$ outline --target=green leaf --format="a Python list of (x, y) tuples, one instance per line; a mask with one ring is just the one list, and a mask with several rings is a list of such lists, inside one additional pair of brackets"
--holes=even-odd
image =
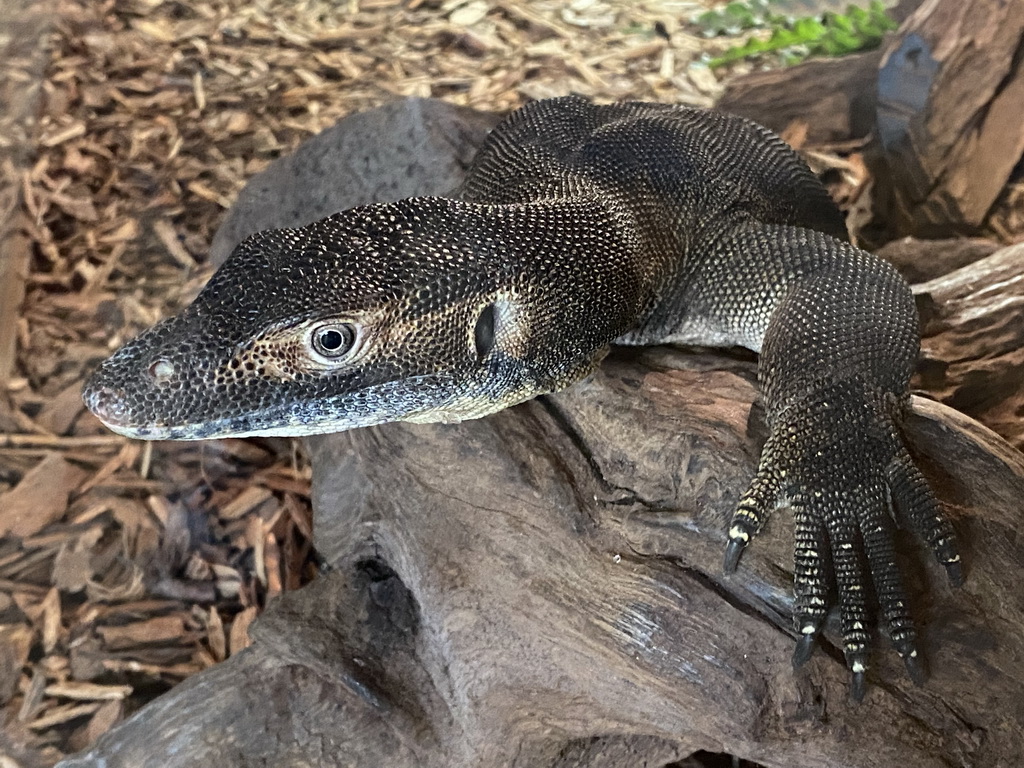
[(844, 14), (828, 13), (823, 20), (809, 16), (792, 19), (769, 13), (767, 0), (736, 0), (728, 4), (718, 17), (730, 16), (736, 25), (741, 17), (743, 24), (766, 23), (771, 32), (769, 38), (752, 37), (740, 45), (734, 46), (709, 62), (709, 66), (716, 67), (749, 57), (774, 53), (786, 64), (794, 63), (810, 55), (837, 56), (877, 47), (887, 31), (897, 28), (896, 22), (889, 17), (882, 0), (873, 0), (867, 10), (851, 5)]

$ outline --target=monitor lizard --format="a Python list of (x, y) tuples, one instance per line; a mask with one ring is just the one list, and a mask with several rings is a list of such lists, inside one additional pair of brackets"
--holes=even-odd
[(889, 264), (849, 244), (843, 217), (806, 164), (777, 136), (751, 121), (713, 111), (650, 103), (592, 104), (579, 96), (537, 101), (511, 114), (489, 134), (460, 188), (448, 197), (427, 197), (356, 207), (300, 228), (263, 231), (243, 241), (190, 306), (129, 342), (100, 366), (84, 389), (86, 405), (114, 431), (134, 438), (185, 440), (262, 435), (309, 435), (397, 421), (454, 422), (483, 416), (570, 385), (591, 373), (612, 344), (741, 345), (759, 353), (759, 377), (769, 432), (756, 473), (730, 524), (723, 567), (733, 573), (744, 548), (776, 507), (791, 506), (795, 521), (795, 622), (800, 635), (793, 664), (809, 659), (826, 616), (834, 582), (853, 697), (863, 697), (870, 644), (870, 584), (892, 643), (917, 683), (925, 674), (894, 553), (893, 526), (912, 527), (927, 541), (955, 586), (963, 579), (953, 531), (903, 443), (899, 427), (909, 406), (908, 384), (919, 349), (918, 319), (909, 286)]

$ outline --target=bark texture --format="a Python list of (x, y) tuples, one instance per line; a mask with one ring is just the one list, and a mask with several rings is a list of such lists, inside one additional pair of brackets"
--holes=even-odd
[[(183, 684), (107, 734), (89, 754), (63, 762), (63, 766), (318, 766), (599, 768), (674, 765), (697, 750), (729, 753), (770, 766), (1009, 766), (1017, 763), (1023, 739), (1024, 593), (1018, 587), (1024, 544), (1017, 531), (1024, 488), (1024, 456), (987, 428), (936, 403), (918, 398), (909, 427), (911, 443), (961, 536), (968, 584), (954, 592), (917, 541), (901, 541), (912, 599), (932, 677), (924, 688), (913, 687), (893, 652), (878, 648), (864, 704), (849, 702), (847, 674), (833, 629), (815, 658), (797, 674), (792, 671), (792, 532), (787, 514), (777, 513), (730, 578), (720, 572), (727, 518), (752, 475), (764, 433), (750, 356), (658, 348), (615, 351), (594, 377), (556, 396), (535, 400), (485, 419), (452, 426), (390, 425), (308, 440), (314, 465), (315, 543), (333, 569), (312, 585), (277, 599), (255, 626), (253, 647)], [(995, 252), (980, 282), (940, 276), (918, 289), (938, 305), (928, 354), (945, 365), (940, 395), (973, 391), (967, 355), (1020, 365), (1020, 308), (997, 287), (1022, 280), (1024, 258)], [(443, 126), (458, 118), (440, 103), (406, 102), (351, 119), (378, 138), (363, 149), (385, 163), (372, 147), (402, 146), (404, 131), (432, 137), (416, 150), (451, 158), (482, 138), (481, 124), (466, 129), (454, 146)], [(323, 179), (296, 161), (290, 189), (329, 188), (338, 207), (390, 197), (371, 177)], [(290, 203), (286, 192), (238, 209), (235, 232), (262, 227)], [(1000, 424), (1007, 408), (1021, 408), (1021, 383), (993, 375), (987, 391), (1004, 404), (978, 413)], [(442, 192), (454, 185), (411, 170), (419, 194)], [(322, 154), (343, 133), (347, 121), (303, 151)]]
[(798, 123), (807, 142), (816, 145), (866, 141), (865, 157), (872, 171), (872, 207), (875, 219), (860, 233), (863, 241), (875, 245), (903, 236), (939, 238), (991, 231), (1010, 241), (1024, 232), (1020, 201), (1024, 200), (1024, 131), (1024, 0), (928, 0), (900, 4), (901, 26), (878, 51), (826, 61), (812, 60), (789, 69), (753, 73), (732, 82), (718, 106), (756, 120), (782, 133)]
[[(830, 144), (864, 140), (874, 130), (878, 105), (877, 83), (879, 66), (888, 47), (884, 45), (879, 49), (833, 59), (813, 58), (794, 66), (753, 72), (731, 80), (717, 105), (719, 109), (750, 118), (781, 134), (799, 124), (804, 141), (814, 145)], [(922, 4), (922, 0), (901, 0), (887, 12), (896, 21), (902, 23)]]
[(926, 0), (900, 29), (883, 56), (878, 79), (877, 131), (881, 153), (880, 166), (889, 172), (879, 174), (875, 189), (875, 209), (894, 233), (932, 237), (976, 231), (982, 226), (1024, 153), (1024, 123), (1021, 119), (1024, 86), (1024, 0), (1010, 0), (1000, 3), (954, 0)]
[(812, 59), (790, 68), (758, 71), (736, 79), (728, 87), (717, 105), (719, 109), (754, 120), (780, 134), (798, 124), (806, 128), (806, 141), (816, 145), (846, 142), (867, 137), (874, 127), (877, 104), (876, 88), (877, 74), (883, 51), (876, 50), (835, 59)]

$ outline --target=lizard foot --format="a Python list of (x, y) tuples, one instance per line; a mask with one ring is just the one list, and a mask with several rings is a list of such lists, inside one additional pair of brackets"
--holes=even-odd
[(859, 702), (865, 694), (875, 603), (895, 650), (903, 659), (910, 678), (920, 685), (927, 677), (894, 548), (895, 526), (910, 528), (927, 541), (954, 587), (962, 583), (963, 575), (952, 528), (943, 516), (925, 479), (914, 464), (900, 438), (884, 398), (865, 398), (851, 406), (850, 391), (828, 393), (817, 406), (790, 410), (773, 426), (756, 475), (740, 502), (730, 526), (724, 560), (725, 572), (734, 572), (743, 551), (777, 506), (791, 507), (795, 520), (794, 619), (800, 636), (793, 655), (794, 668), (809, 661), (830, 607), (829, 596), (835, 586), (844, 652), (851, 675), (851, 696)]

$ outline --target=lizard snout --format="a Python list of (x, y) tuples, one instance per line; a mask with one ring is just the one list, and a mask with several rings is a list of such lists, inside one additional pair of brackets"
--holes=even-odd
[(125, 393), (109, 386), (101, 385), (94, 387), (88, 387), (84, 395), (85, 404), (99, 419), (109, 426), (126, 426), (125, 419), (129, 414), (129, 410), (125, 402)]

